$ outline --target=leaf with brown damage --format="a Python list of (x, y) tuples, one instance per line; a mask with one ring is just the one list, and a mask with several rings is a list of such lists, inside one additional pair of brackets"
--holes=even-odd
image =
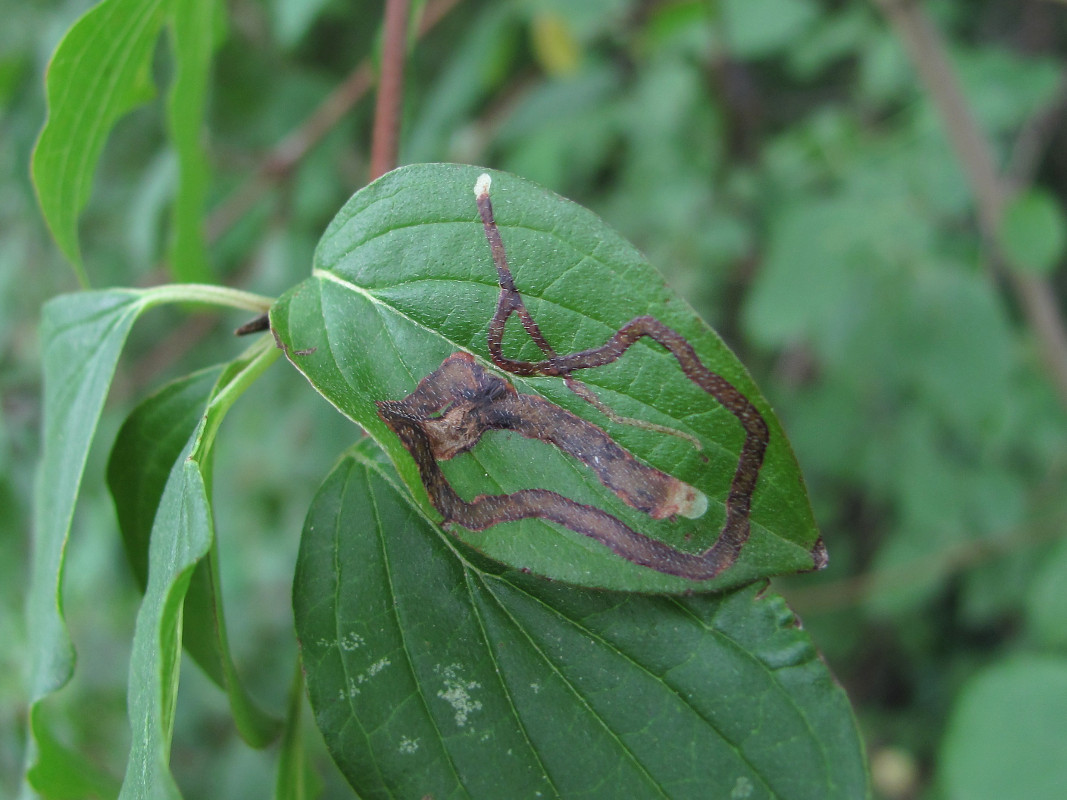
[[(691, 487), (708, 499), (707, 512), (695, 519), (667, 512), (660, 519), (626, 501), (636, 483), (623, 478), (623, 492), (615, 491), (588, 462), (543, 436), (529, 437), (514, 428), (487, 428), (472, 446), (435, 462), (453, 490), (468, 502), (479, 495), (509, 495), (526, 490), (551, 492), (615, 518), (622, 526), (683, 556), (704, 554), (722, 537), (736, 476), (752, 434), (738, 414), (749, 406), (767, 426), (766, 448), (749, 498), (747, 539), (733, 564), (712, 579), (695, 581), (622, 559), (609, 546), (562, 523), (535, 516), (499, 522), (479, 531), (453, 524), (450, 532), (490, 557), (519, 568), (572, 583), (640, 591), (685, 591), (728, 588), (767, 575), (810, 569), (820, 561), (821, 545), (796, 461), (777, 419), (741, 364), (685, 303), (671, 293), (641, 255), (589, 211), (514, 176), (493, 172), (494, 214), (524, 306), (560, 362), (599, 350), (601, 363), (582, 362), (581, 384), (601, 405), (568, 388), (574, 376), (542, 370), (502, 378), (490, 347), (490, 324), (497, 314), (500, 289), (483, 222), (470, 191), (483, 170), (455, 165), (417, 165), (394, 171), (357, 193), (337, 216), (318, 245), (312, 276), (280, 299), (271, 312), (272, 329), (293, 363), (330, 402), (364, 428), (387, 451), (418, 502), (438, 520), (415, 459), (379, 413), (379, 401), (402, 402), (453, 353), (467, 353), (481, 369), (512, 387), (518, 397), (534, 397), (597, 428), (638, 463)], [(531, 339), (508, 335), (512, 361), (538, 364), (547, 354)], [(735, 402), (718, 399), (693, 379), (695, 362), (736, 393)], [(663, 339), (667, 330), (685, 347), (666, 349), (648, 338)], [(677, 355), (687, 347), (695, 360), (688, 365)], [(626, 424), (627, 419), (645, 420), (647, 427)], [(593, 428), (578, 427), (580, 438)], [(665, 435), (666, 427), (684, 436)]]

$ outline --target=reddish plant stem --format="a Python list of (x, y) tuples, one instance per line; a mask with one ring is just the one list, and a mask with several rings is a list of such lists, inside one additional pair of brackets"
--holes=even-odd
[(398, 156), (401, 108), (403, 95), (404, 67), (406, 59), (409, 0), (387, 0), (384, 19), (384, 38), (373, 129), (369, 180), (373, 181), (396, 166)]
[[(307, 119), (285, 137), (265, 157), (256, 171), (209, 214), (205, 222), (206, 235), (209, 242), (215, 242), (235, 225), (263, 196), (264, 191), (273, 184), (285, 179), (306, 156), (366, 94), (373, 85), (374, 73), (369, 59), (364, 59), (315, 109)], [(418, 39), (428, 34), (461, 0), (430, 0), (424, 8), (417, 33)]]
[[(955, 151), (976, 200), (980, 227), (984, 237), (991, 246), (996, 247), (996, 235), (1004, 209), (1015, 187), (998, 174), (989, 143), (975, 120), (947, 55), (947, 48), (939, 32), (918, 3), (913, 0), (876, 0), (902, 41), (944, 125), (950, 144)], [(1060, 315), (1054, 290), (1048, 280), (1015, 268), (998, 252), (998, 259), (1007, 266), (1004, 274), (1037, 341), (1048, 374), (1063, 404), (1067, 407), (1067, 329)]]

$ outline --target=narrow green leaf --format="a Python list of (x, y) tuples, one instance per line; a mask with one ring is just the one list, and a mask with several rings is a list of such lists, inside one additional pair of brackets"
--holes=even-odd
[(74, 264), (83, 283), (87, 282), (81, 262), (77, 231), (77, 219), (89, 198), (93, 174), (106, 140), (117, 119), (149, 99), (155, 94), (151, 74), (152, 55), (170, 0), (104, 0), (79, 19), (62, 40), (49, 65), (46, 84), (48, 117), (33, 153), (32, 172), (42, 212), (61, 250)]
[[(318, 245), (312, 277), (288, 292), (271, 310), (272, 326), (292, 362), (332, 404), (366, 429), (396, 463), (403, 478), (434, 518), (412, 457), (379, 416), (376, 401), (403, 399), (449, 355), (464, 350), (491, 371), (486, 335), (500, 289), (472, 190), (482, 169), (441, 164), (402, 167), (357, 193), (336, 216)], [(752, 498), (750, 537), (734, 566), (711, 581), (692, 581), (627, 562), (587, 535), (536, 518), (499, 524), (477, 533), (455, 525), (450, 532), (496, 560), (570, 583), (640, 591), (686, 591), (737, 586), (768, 575), (812, 568), (818, 535), (799, 469), (781, 426), (742, 365), (717, 336), (662, 280), (640, 254), (592, 213), (516, 176), (493, 172), (492, 197), (517, 288), (554, 350), (564, 354), (602, 345), (623, 325), (640, 314), (656, 317), (690, 342), (703, 363), (747, 397), (768, 424), (769, 444)], [(702, 449), (676, 436), (613, 422), (569, 390), (559, 377), (508, 378), (520, 393), (539, 395), (602, 428), (641, 461), (699, 489), (711, 502), (706, 514), (695, 520), (676, 518), (656, 520), (624, 503), (584, 464), (544, 442), (490, 430), (472, 449), (441, 465), (462, 498), (534, 488), (546, 489), (607, 512), (635, 531), (682, 551), (702, 553), (718, 540), (745, 435), (735, 416), (687, 378), (670, 352), (644, 338), (615, 362), (575, 374), (618, 414), (666, 426), (699, 438)], [(533, 360), (541, 355), (516, 323), (503, 342), (508, 356)]]
[(210, 182), (211, 173), (204, 146), (204, 121), (212, 56), (224, 29), (223, 7), (217, 0), (174, 0), (171, 29), (176, 66), (168, 104), (168, 128), (179, 162), (179, 181), (172, 214), (173, 226), (170, 261), (174, 278), (181, 281), (206, 280), (210, 273), (202, 223), (203, 210)]
[(180, 798), (180, 793), (169, 768), (169, 752), (173, 727), (181, 649), (183, 604), (194, 567), (210, 548), (212, 524), (205, 486), (199, 465), (191, 459), (204, 431), (199, 426), (174, 465), (158, 509), (150, 549), (149, 580), (137, 620), (130, 665), (128, 696), (128, 710), (131, 726), (131, 749), (120, 798)]
[(53, 776), (64, 772), (70, 759), (54, 745), (45, 717), (44, 699), (69, 681), (74, 667), (75, 653), (64, 621), (62, 587), (66, 545), (88, 452), (122, 347), (134, 322), (146, 305), (142, 295), (133, 290), (112, 290), (59, 296), (44, 305), (40, 332), (44, 378), (43, 451), (36, 482), (34, 546), (27, 606), (27, 630), (32, 631), (28, 695), (30, 735), (26, 750), (27, 780), (42, 792)]
[(298, 662), (291, 687), (287, 715), (279, 750), (278, 767), (274, 796), (276, 800), (309, 800), (318, 796), (321, 791), (321, 783), (308, 761), (306, 750), (303, 739), (303, 722), (305, 690), (302, 665)]
[(1046, 274), (1052, 272), (1063, 257), (1067, 241), (1067, 220), (1057, 200), (1049, 192), (1039, 189), (1031, 189), (1021, 193), (1010, 202), (1004, 212), (998, 233), (999, 242), (1004, 255), (1013, 266), (1033, 273)]
[(28, 629), (33, 631), (30, 693), (31, 711), (36, 702), (66, 683), (73, 668), (74, 654), (63, 618), (61, 588), (64, 554), (76, 500), (90, 444), (119, 355), (131, 326), (145, 305), (139, 292), (111, 290), (61, 296), (47, 303), (43, 310), (41, 330), (44, 394), (43, 453), (38, 476), (35, 507), (35, 546), (28, 606)]
[[(143, 591), (147, 584), (151, 530), (170, 470), (200, 422), (220, 368), (211, 368), (172, 382), (142, 402), (129, 416), (117, 436), (108, 465), (108, 483), (114, 499), (128, 558)], [(240, 680), (230, 652), (218, 572), (218, 548), (213, 536), (208, 556), (197, 564), (185, 599), (183, 645), (211, 679), (227, 693), (234, 719), (240, 734), (253, 746), (262, 747), (275, 739), (281, 722), (259, 709)]]
[(270, 342), (264, 338), (226, 368), (214, 389), (205, 413), (170, 472), (153, 524), (149, 553), (148, 582), (135, 629), (129, 674), (128, 708), (132, 734), (132, 745), (120, 798), (180, 797), (168, 766), (178, 684), (183, 623), (183, 606), (197, 564), (210, 552), (214, 534), (210, 501), (204, 477), (204, 465), (210, 455), (217, 427), (237, 396), (273, 361), (277, 354)]
[(308, 512), (294, 583), (294, 610), (312, 707), (333, 758), (361, 797), (628, 797), (863, 798), (867, 793), (863, 755), (848, 701), (782, 599), (754, 585), (725, 594), (671, 598), (575, 589), (500, 567), (443, 535), (414, 502), (367, 440), (346, 455), (326, 480)]

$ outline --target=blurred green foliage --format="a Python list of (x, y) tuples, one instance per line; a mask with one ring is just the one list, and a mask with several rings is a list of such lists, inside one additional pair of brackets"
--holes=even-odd
[[(805, 0), (463, 2), (412, 48), (401, 159), (474, 162), (515, 172), (590, 206), (637, 244), (749, 365), (790, 432), (832, 557), (828, 571), (781, 583), (852, 698), (868, 741), (875, 783), (884, 798), (972, 796), (973, 787), (1015, 787), (1019, 796), (1042, 797), (1042, 775), (996, 744), (1026, 722), (1036, 747), (1067, 739), (1062, 705), (1067, 664), (1067, 421), (1039, 357), (1036, 339), (976, 224), (974, 198), (902, 44), (873, 3)], [(39, 218), (27, 167), (44, 114), (42, 75), (59, 36), (89, 3), (6, 1), (0, 37), (0, 610), (0, 796), (15, 793), (24, 745), (24, 628), (20, 621), (40, 416), (36, 322), (41, 301), (76, 284)], [(284, 705), (294, 649), (289, 593), (299, 531), (309, 499), (343, 443), (360, 435), (307, 390), (293, 371), (274, 369), (235, 410), (220, 436), (215, 472), (222, 570), (234, 649), (254, 691), (276, 709)], [(69, 555), (65, 605), (79, 655), (78, 677), (63, 691), (52, 727), (63, 743), (119, 776), (129, 744), (125, 716), (126, 671), (139, 591), (127, 568), (103, 480), (106, 446), (136, 399), (163, 380), (239, 352), (228, 331), (244, 320), (158, 311), (138, 324), (92, 453)], [(1022, 265), (1049, 275), (1064, 313), (1063, 210), (1067, 182), (1061, 102), (1067, 29), (1067, 7), (1042, 0), (938, 0), (924, 5), (945, 37), (972, 110), (1004, 170), (1017, 170), (1025, 185), (999, 232), (1000, 245)], [(239, 0), (229, 5), (228, 33), (216, 53), (206, 134), (212, 165), (207, 207), (218, 209), (364, 57), (373, 57), (382, 4)], [(217, 281), (277, 295), (307, 275), (314, 244), (334, 212), (366, 179), (372, 103), (359, 101), (291, 171), (267, 174), (246, 210), (231, 218), (208, 213), (210, 271)], [(85, 270), (96, 286), (162, 283), (178, 160), (165, 146), (165, 102), (157, 99), (121, 120), (105, 148), (80, 229)], [(189, 668), (175, 734), (174, 765), (189, 796), (264, 797), (269, 791), (271, 754), (249, 751), (228, 724), (224, 696)], [(329, 797), (346, 790), (311, 725), (308, 734)], [(153, 63), (163, 79), (169, 68), (164, 47)]]

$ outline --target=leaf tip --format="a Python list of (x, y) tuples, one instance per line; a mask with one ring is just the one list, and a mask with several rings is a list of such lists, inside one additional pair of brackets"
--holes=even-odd
[(483, 172), (476, 181), (474, 188), (474, 192), (477, 197), (487, 196), (491, 185), (491, 178), (489, 174)]

